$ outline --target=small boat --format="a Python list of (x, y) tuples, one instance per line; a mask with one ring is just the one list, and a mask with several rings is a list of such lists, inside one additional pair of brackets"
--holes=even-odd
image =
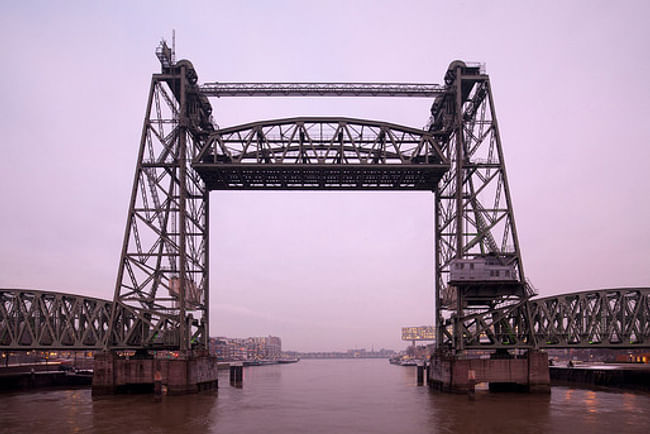
[(276, 361), (280, 364), (285, 364), (296, 363), (301, 359), (297, 358), (294, 358), (296, 359), (280, 359)]

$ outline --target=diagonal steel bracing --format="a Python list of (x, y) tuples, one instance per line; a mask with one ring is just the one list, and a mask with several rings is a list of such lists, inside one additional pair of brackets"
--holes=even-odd
[[(435, 192), (435, 319), (439, 349), (460, 352), (467, 349), (562, 347), (650, 347), (648, 289), (603, 290), (530, 300), (532, 291), (525, 278), (490, 81), (480, 66), (456, 61), (448, 67), (444, 85), (396, 83), (198, 83), (197, 74), (189, 60), (175, 62), (171, 50), (163, 43), (157, 51), (163, 72), (152, 76), (113, 303), (62, 294), (0, 290), (0, 348), (41, 348), (66, 347), (118, 349), (160, 348), (184, 350), (207, 346), (209, 313), (208, 228), (208, 191), (215, 189), (248, 189), (425, 190)], [(362, 119), (301, 117), (260, 122), (215, 130), (208, 96), (328, 96), (435, 97), (426, 130)], [(495, 260), (512, 270), (508, 281), (486, 280), (473, 282), (450, 279), (453, 261), (487, 260)]]
[[(181, 61), (164, 68), (162, 74), (153, 74), (145, 117), (118, 275), (110, 324), (112, 328), (106, 337), (105, 348), (169, 348), (185, 350), (197, 345), (207, 347), (208, 331), (208, 189), (191, 165), (212, 127), (209, 121), (211, 107), (199, 93), (195, 73), (190, 61)], [(133, 314), (126, 315), (122, 307), (128, 307)]]
[[(344, 190), (409, 189), (435, 191), (436, 272), (436, 319), (439, 345), (463, 351), (463, 318), (524, 301), (530, 294), (524, 275), (489, 79), (478, 66), (454, 61), (446, 73), (444, 85), (425, 85), (366, 83), (241, 83), (196, 85), (196, 72), (187, 60), (176, 63), (162, 55), (163, 75), (154, 75), (145, 122), (115, 300), (143, 313), (127, 325), (115, 316), (108, 346), (175, 346), (188, 350), (194, 337), (207, 338), (208, 275), (207, 264), (207, 191), (214, 189), (330, 189)], [(206, 96), (256, 96), (435, 96), (428, 130), (420, 130), (382, 122), (341, 118), (296, 118), (259, 122), (214, 131), (210, 119), (211, 108)], [(485, 284), (478, 286), (449, 285), (449, 271), (452, 260), (492, 255), (515, 267), (516, 279), (507, 285)], [(448, 323), (457, 326), (449, 333)]]
[(449, 165), (433, 134), (425, 131), (383, 122), (343, 118), (309, 118), (305, 117), (258, 122), (215, 131), (208, 139), (193, 166), (206, 182), (209, 189), (327, 189), (350, 190), (432, 190)]
[[(465, 315), (461, 324), (463, 347), (467, 350), (482, 350), (528, 348), (575, 348), (644, 349), (650, 348), (650, 288), (617, 288), (572, 293), (549, 297), (535, 298), (494, 309)], [(120, 333), (120, 340), (141, 333), (142, 321), (140, 311), (120, 303), (114, 306), (111, 301), (70, 294), (21, 289), (0, 289), (0, 350), (65, 349), (102, 350), (109, 328), (112, 313), (121, 327), (111, 333)], [(448, 325), (449, 335), (453, 334), (452, 325)], [(126, 347), (135, 349), (141, 346)]]
[[(460, 351), (464, 349), (467, 321), (473, 322), (473, 327), (482, 327), (478, 321), (488, 312), (508, 305), (522, 303), (531, 293), (525, 278), (505, 167), (502, 148), (489, 78), (477, 67), (457, 61), (450, 65), (445, 78), (448, 91), (436, 97), (432, 109), (432, 121), (429, 130), (439, 138), (440, 146), (452, 165), (436, 188), (436, 254), (435, 270), (437, 342), (440, 347)], [(494, 282), (450, 284), (450, 267), (454, 260), (482, 257), (493, 255), (505, 263), (514, 264), (516, 275), (514, 281), (505, 285)], [(526, 316), (517, 320), (526, 321)]]
[[(110, 301), (70, 294), (20, 289), (0, 289), (0, 348), (7, 350), (58, 349), (69, 349), (92, 350), (101, 349), (107, 332), (113, 304)], [(119, 310), (120, 315), (127, 316), (131, 313)]]
[(586, 291), (541, 298), (535, 298), (488, 311), (474, 313), (463, 317), (462, 322), (463, 348), (468, 349), (529, 348), (537, 347), (544, 348), (650, 348), (650, 288), (616, 288), (593, 291)]

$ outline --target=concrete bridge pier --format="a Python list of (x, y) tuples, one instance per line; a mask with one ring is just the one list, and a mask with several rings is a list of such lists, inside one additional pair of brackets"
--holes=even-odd
[(436, 353), (432, 356), (427, 383), (433, 388), (448, 392), (466, 393), (472, 392), (477, 383), (487, 382), (491, 391), (501, 391), (550, 392), (550, 380), (548, 360), (548, 354), (535, 350), (529, 350), (525, 355), (516, 357), (504, 352), (492, 354), (489, 359), (472, 358), (461, 358), (456, 356)]
[(145, 351), (138, 351), (135, 356), (129, 357), (122, 356), (116, 352), (109, 351), (95, 353), (92, 387), (93, 396), (119, 393), (138, 392), (145, 392), (154, 393), (154, 385), (158, 383), (166, 388), (168, 394), (187, 394), (218, 387), (217, 368), (217, 359), (206, 354), (196, 354), (189, 352), (170, 359), (162, 358), (156, 358), (151, 354)]

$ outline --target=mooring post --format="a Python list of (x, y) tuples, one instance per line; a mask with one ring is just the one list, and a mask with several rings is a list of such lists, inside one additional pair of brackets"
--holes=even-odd
[(468, 397), (471, 401), (475, 399), (475, 386), (477, 382), (476, 379), (476, 374), (475, 370), (469, 369), (467, 372), (468, 387), (467, 392), (468, 390)]
[(423, 364), (418, 364), (417, 367), (417, 384), (418, 386), (422, 386), (424, 382), (424, 368)]
[(236, 382), (241, 385), (243, 382), (243, 366), (238, 366), (236, 373)]
[(156, 369), (155, 373), (154, 374), (154, 396), (155, 400), (160, 400), (162, 396), (162, 376), (160, 370)]
[(243, 379), (243, 364), (230, 364), (230, 385), (234, 387), (242, 387)]

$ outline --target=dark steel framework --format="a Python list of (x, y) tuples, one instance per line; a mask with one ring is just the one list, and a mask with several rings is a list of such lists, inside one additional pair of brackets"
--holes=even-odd
[[(208, 251), (208, 192), (212, 189), (409, 189), (432, 190), (449, 165), (434, 132), (366, 120), (337, 118), (298, 118), (245, 125), (215, 131), (207, 96), (303, 95), (428, 96), (440, 94), (444, 87), (436, 85), (366, 83), (345, 83), (213, 84), (198, 86), (195, 69), (187, 59), (175, 62), (171, 52), (164, 43), (156, 52), (161, 61), (162, 73), (153, 75), (141, 141), (109, 328), (104, 348), (165, 348), (185, 351), (197, 346), (207, 348), (209, 294)], [(124, 308), (137, 312), (135, 316), (123, 317)]]
[(253, 123), (219, 130), (211, 134), (193, 166), (205, 180), (209, 189), (308, 189), (373, 190), (397, 189), (432, 190), (444, 172), (448, 170), (449, 164), (433, 135), (425, 131), (387, 123), (355, 119), (337, 118), (294, 118)]
[[(438, 136), (444, 153), (451, 162), (451, 167), (436, 188), (435, 209), (435, 266), (437, 343), (439, 347), (457, 352), (465, 350), (463, 325), (468, 317), (482, 316), (507, 305), (520, 304), (533, 294), (530, 285), (526, 282), (513, 211), (495, 108), (489, 77), (477, 66), (471, 66), (456, 60), (450, 66), (445, 76), (447, 91), (436, 97), (431, 109), (432, 117), (429, 130)], [(513, 264), (517, 274), (514, 280), (507, 282), (470, 282), (450, 284), (450, 266), (455, 259), (469, 259), (487, 255), (493, 255), (505, 264)], [(525, 315), (521, 320), (530, 321)]]
[[(198, 86), (196, 72), (189, 61), (174, 62), (173, 55), (164, 43), (157, 52), (163, 71), (153, 76), (115, 295), (115, 307), (106, 347), (170, 347), (188, 350), (195, 344), (207, 346), (208, 314), (208, 191), (214, 189), (309, 189), (370, 190), (397, 189), (428, 190), (436, 193), (435, 262), (437, 343), (440, 347), (463, 351), (462, 325), (467, 315), (483, 314), (526, 299), (531, 295), (524, 276), (489, 79), (479, 66), (457, 61), (449, 65), (444, 85), (393, 83), (210, 83)], [(259, 122), (214, 131), (208, 96), (389, 96), (434, 97), (428, 131), (380, 122), (341, 118), (298, 118)], [(515, 281), (505, 284), (448, 285), (451, 260), (489, 254), (516, 266), (518, 275)], [(140, 313), (135, 322), (127, 323), (117, 314), (120, 305), (128, 306)]]
[(480, 312), (464, 316), (461, 328), (464, 349), (532, 348), (650, 348), (650, 288), (616, 288), (594, 291), (587, 291), (534, 299), (506, 306), (486, 312)]
[[(207, 347), (209, 294), (208, 287), (208, 191), (203, 181), (191, 165), (206, 137), (213, 129), (210, 119), (211, 107), (206, 98), (200, 94), (195, 70), (189, 61), (163, 63), (162, 74), (153, 74), (142, 133), (114, 299), (109, 331), (105, 344), (106, 348), (173, 348), (185, 351), (194, 345)], [(138, 313), (135, 317), (124, 317), (125, 306)]]
[[(63, 349), (100, 350), (104, 343), (113, 305), (111, 301), (69, 294), (31, 290), (13, 289), (0, 289), (0, 348), (7, 350), (33, 350)], [(120, 312), (121, 317), (133, 317), (133, 312)]]
[[(216, 83), (197, 85), (197, 74), (188, 60), (177, 61), (164, 42), (157, 51), (163, 71), (152, 76), (117, 281), (112, 305), (88, 298), (15, 290), (1, 291), (0, 348), (72, 346), (111, 349), (162, 348), (186, 351), (196, 347), (207, 348), (209, 325), (208, 218), (210, 189), (256, 189), (425, 190), (435, 192), (435, 324), (438, 349), (459, 352), (470, 349), (596, 346), (615, 347), (648, 347), (648, 289), (609, 290), (530, 300), (533, 291), (525, 278), (489, 77), (479, 66), (455, 60), (447, 69), (444, 85), (395, 83)], [(223, 129), (214, 128), (208, 96), (339, 96), (434, 97), (429, 124), (425, 130), (369, 120), (338, 118), (296, 118), (259, 122)], [(486, 256), (514, 266), (516, 277), (510, 281), (450, 282), (450, 267), (455, 259), (472, 259)]]

